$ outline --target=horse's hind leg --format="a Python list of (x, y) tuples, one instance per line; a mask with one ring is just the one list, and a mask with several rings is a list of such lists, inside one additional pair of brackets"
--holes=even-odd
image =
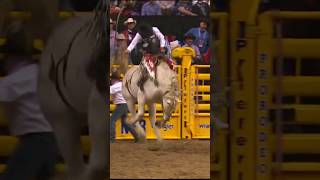
[(83, 155), (81, 150), (80, 135), (80, 124), (78, 120), (74, 115), (62, 101), (56, 91), (53, 91), (54, 87), (49, 80), (43, 80), (46, 82), (40, 81), (41, 85), (39, 88), (40, 101), (42, 110), (46, 118), (50, 123), (52, 127), (55, 134), (60, 151), (64, 159), (67, 166), (67, 171), (68, 175), (71, 180), (76, 180), (80, 179), (85, 169), (85, 165), (83, 159)]
[(162, 141), (162, 139), (159, 128), (155, 125), (156, 119), (156, 105), (157, 104), (153, 103), (148, 105), (149, 109), (149, 114), (151, 122), (151, 125), (156, 136), (159, 141)]
[(107, 123), (107, 116), (106, 111), (107, 105), (105, 102), (106, 96), (101, 96), (95, 87), (91, 93), (89, 99), (88, 126), (89, 124), (89, 135), (91, 143), (90, 159), (86, 179), (91, 180), (104, 180), (107, 178), (108, 166), (108, 162), (107, 158), (109, 153), (109, 150), (107, 142), (108, 137), (107, 132), (109, 128), (109, 123)]
[(135, 137), (136, 141), (144, 141), (145, 139), (145, 132), (141, 125), (139, 124), (141, 123), (132, 123), (136, 117), (137, 116), (135, 108), (135, 103), (133, 101), (129, 100), (128, 99), (127, 103), (130, 114), (131, 112), (131, 117), (129, 122), (127, 122), (127, 125), (131, 127), (133, 127), (134, 131), (137, 133), (138, 137)]

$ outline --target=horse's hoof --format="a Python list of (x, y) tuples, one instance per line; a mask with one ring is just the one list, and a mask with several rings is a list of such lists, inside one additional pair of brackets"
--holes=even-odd
[(138, 144), (143, 144), (144, 143), (146, 139), (144, 138), (138, 138), (140, 139), (135, 139), (135, 141), (134, 142)]

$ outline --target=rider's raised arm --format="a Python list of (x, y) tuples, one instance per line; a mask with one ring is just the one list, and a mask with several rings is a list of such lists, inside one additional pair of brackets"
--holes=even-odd
[(153, 28), (154, 32), (157, 37), (159, 38), (160, 42), (160, 47), (165, 47), (165, 38), (163, 34), (162, 34), (158, 28), (154, 27)]
[(140, 34), (138, 33), (137, 32), (134, 38), (128, 47), (127, 50), (130, 52), (134, 49), (137, 44), (142, 38)]

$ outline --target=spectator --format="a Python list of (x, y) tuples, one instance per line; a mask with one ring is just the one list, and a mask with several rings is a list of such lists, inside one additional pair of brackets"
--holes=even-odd
[(118, 3), (117, 2), (113, 2), (113, 4), (111, 1), (110, 6), (110, 16), (115, 16), (116, 15), (120, 12), (120, 8), (118, 7)]
[(172, 15), (174, 6), (175, 6), (175, 1), (173, 0), (159, 0), (158, 3), (160, 5), (162, 14), (165, 15), (169, 16)]
[(137, 135), (135, 131), (131, 128), (133, 127), (127, 125), (126, 122), (127, 115), (128, 111), (128, 108), (125, 100), (122, 94), (122, 82), (120, 78), (120, 74), (117, 70), (113, 70), (112, 75), (111, 73), (111, 78), (110, 95), (112, 96), (112, 100), (116, 107), (112, 114), (110, 118), (110, 143), (114, 143), (115, 141), (116, 131), (115, 127), (116, 123), (117, 120), (121, 118), (122, 123), (131, 133), (135, 138), (136, 139)]
[(120, 73), (124, 73), (123, 74), (127, 71), (128, 67), (128, 62), (129, 64), (130, 59), (128, 59), (128, 54), (124, 53), (127, 47), (127, 39), (124, 34), (120, 33), (117, 36), (117, 43), (114, 55), (112, 58), (110, 64), (111, 69), (113, 65), (116, 64), (120, 66), (119, 69)]
[(128, 18), (124, 23), (125, 26), (127, 26), (127, 29), (126, 29), (122, 32), (125, 36), (127, 40), (128, 38), (128, 44), (127, 42), (128, 46), (132, 41), (135, 36), (136, 32), (137, 32), (136, 29), (136, 20), (135, 20), (132, 18)]
[(147, 0), (140, 0), (136, 1), (136, 2), (132, 10), (132, 14), (130, 15), (134, 16), (138, 16), (141, 15), (141, 12), (143, 4), (147, 2)]
[(110, 59), (114, 56), (116, 45), (116, 39), (117, 33), (114, 29), (115, 22), (110, 19), (110, 41), (109, 39), (110, 43), (109, 41), (110, 49)]
[(157, 1), (153, 0), (149, 0), (148, 2), (144, 3), (143, 7), (142, 5), (141, 15), (143, 16), (147, 16), (162, 15), (161, 10), (161, 8)]
[(194, 35), (190, 33), (191, 34), (186, 34), (184, 37), (184, 42), (185, 44), (181, 47), (190, 47), (195, 51), (196, 57), (194, 58), (192, 63), (202, 62), (200, 61), (202, 60), (200, 52), (198, 47), (194, 45), (195, 36)]
[(205, 19), (201, 19), (200, 22), (199, 27), (195, 28), (191, 28), (186, 34), (190, 34), (190, 33), (194, 35), (196, 39), (195, 40), (195, 45), (199, 48), (201, 55), (202, 55), (207, 52), (207, 51), (209, 48), (209, 34), (207, 30), (207, 29), (209, 22)]
[(28, 179), (38, 179), (47, 180), (53, 176), (55, 172), (55, 168), (58, 152), (57, 146), (51, 126), (45, 118), (41, 111), (37, 96), (37, 85), (39, 66), (31, 59), (31, 54), (26, 52), (25, 45), (26, 45), (24, 31), (14, 32), (7, 36), (7, 43), (4, 52), (7, 56), (4, 61), (7, 76), (0, 80), (0, 103), (3, 103), (6, 115), (9, 121), (10, 133), (19, 139), (19, 143), (9, 160), (7, 164), (7, 168), (3, 175), (3, 179), (9, 180)]
[(176, 15), (181, 16), (198, 16), (198, 15), (192, 12), (192, 0), (181, 0), (177, 3), (176, 8)]
[(119, 5), (118, 6), (120, 9), (123, 8), (121, 15), (124, 16), (133, 16), (134, 14), (134, 9), (136, 2), (137, 1), (129, 0), (123, 0), (119, 3), (118, 3)]
[(199, 0), (197, 1), (196, 1), (194, 5), (192, 7), (192, 12), (198, 15), (199, 16), (209, 16), (210, 11), (210, 7), (207, 0)]

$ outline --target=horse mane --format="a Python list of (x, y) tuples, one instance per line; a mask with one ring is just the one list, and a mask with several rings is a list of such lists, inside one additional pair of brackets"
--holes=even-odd
[(87, 33), (91, 32), (92, 33), (96, 33), (95, 35), (97, 43), (94, 51), (91, 57), (92, 60), (89, 65), (87, 71), (90, 78), (96, 80), (96, 86), (98, 90), (101, 94), (105, 94), (106, 90), (106, 84), (109, 84), (108, 71), (109, 70), (108, 65), (106, 61), (108, 57), (107, 55), (108, 43), (107, 39), (108, 39), (107, 35), (109, 34), (109, 13), (107, 9), (109, 6), (109, 1), (105, 0), (99, 0), (99, 1), (94, 11), (94, 17), (89, 26)]
[(172, 90), (173, 96), (178, 97), (179, 95), (179, 89), (178, 84), (177, 75), (169, 66), (164, 60), (162, 60), (160, 61), (158, 66), (164, 67), (165, 68), (171, 72), (166, 75), (170, 76), (170, 90)]

